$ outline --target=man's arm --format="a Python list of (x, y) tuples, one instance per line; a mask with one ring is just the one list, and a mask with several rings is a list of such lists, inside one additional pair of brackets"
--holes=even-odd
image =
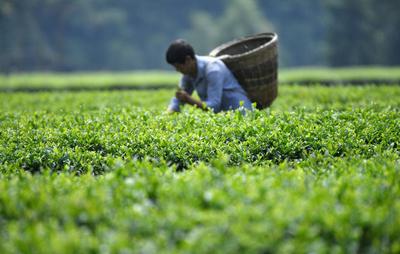
[(180, 90), (176, 92), (176, 97), (182, 102), (192, 105), (196, 106), (201, 109), (205, 110), (211, 109), (215, 112), (219, 112), (221, 107), (223, 88), (223, 75), (218, 68), (214, 68), (209, 71), (206, 76), (208, 84), (207, 89), (207, 99), (203, 102), (194, 98), (184, 91)]

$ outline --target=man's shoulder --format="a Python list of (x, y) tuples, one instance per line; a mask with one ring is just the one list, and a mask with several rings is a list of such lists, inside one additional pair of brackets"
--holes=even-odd
[(207, 64), (207, 63), (211, 63), (216, 62), (221, 60), (215, 57), (204, 55), (202, 56), (196, 56), (198, 60)]
[(203, 66), (207, 71), (220, 70), (225, 68), (225, 66), (223, 62), (218, 58), (209, 56), (197, 56), (199, 61), (201, 61)]

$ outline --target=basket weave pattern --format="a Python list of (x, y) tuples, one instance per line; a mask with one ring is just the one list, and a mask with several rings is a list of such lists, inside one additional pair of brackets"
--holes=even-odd
[(218, 47), (211, 51), (210, 56), (219, 57), (227, 66), (247, 93), (250, 100), (257, 103), (257, 108), (261, 109), (270, 106), (271, 104), (277, 96), (278, 63), (277, 40), (277, 35), (274, 33), (264, 33), (246, 37), (226, 43)]

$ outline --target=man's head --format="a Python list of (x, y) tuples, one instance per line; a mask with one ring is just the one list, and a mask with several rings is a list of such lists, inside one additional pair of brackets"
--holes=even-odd
[(195, 54), (193, 47), (188, 43), (182, 39), (178, 39), (170, 44), (166, 52), (166, 60), (169, 64), (174, 66), (177, 71), (183, 74), (188, 75), (195, 76), (197, 69)]

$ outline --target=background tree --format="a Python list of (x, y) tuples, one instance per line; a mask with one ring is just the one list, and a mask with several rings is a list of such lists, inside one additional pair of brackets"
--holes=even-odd
[(259, 4), (261, 10), (274, 26), (275, 29), (279, 36), (279, 44), (280, 66), (326, 65), (326, 59), (325, 55), (326, 45), (326, 9), (322, 0), (281, 0), (277, 3), (276, 1), (260, 1)]
[(270, 1), (245, 0), (197, 1), (173, 0), (145, 1), (139, 0), (0, 0), (0, 72), (19, 71), (54, 70), (58, 71), (97, 70), (165, 69), (170, 67), (164, 62), (164, 52), (170, 42), (179, 37), (184, 37), (193, 43), (199, 53), (205, 54), (220, 44), (242, 36), (265, 31), (276, 31), (279, 36), (279, 55), (280, 66), (328, 65), (336, 66), (373, 64), (390, 65), (400, 64), (400, 34), (398, 30), (400, 19), (397, 13), (400, 8), (400, 0), (292, 0)]
[(231, 0), (230, 3), (221, 15), (214, 17), (205, 12), (195, 12), (192, 16), (190, 29), (182, 33), (182, 37), (187, 38), (194, 46), (199, 53), (203, 54), (207, 54), (215, 47), (225, 42), (248, 35), (264, 32), (272, 32), (273, 30), (271, 23), (263, 16), (259, 9), (256, 1), (252, 0), (243, 1), (239, 0)]
[(398, 30), (400, 23), (400, 19), (397, 13), (400, 8), (400, 2), (389, 0), (354, 0), (350, 1), (340, 0), (330, 0), (326, 2), (329, 19), (327, 29), (327, 59), (329, 64), (333, 66), (364, 65), (389, 65), (400, 64), (400, 51), (398, 47), (400, 44), (400, 36)]

